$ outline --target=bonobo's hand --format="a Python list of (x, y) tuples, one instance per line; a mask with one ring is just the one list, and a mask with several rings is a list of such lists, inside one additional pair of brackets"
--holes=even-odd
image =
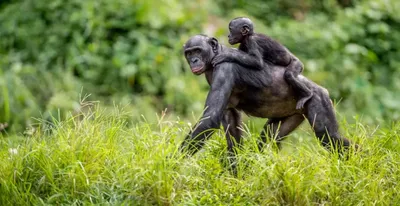
[(213, 67), (214, 67), (221, 63), (225, 62), (229, 62), (229, 55), (225, 54), (218, 54), (212, 59), (211, 63)]

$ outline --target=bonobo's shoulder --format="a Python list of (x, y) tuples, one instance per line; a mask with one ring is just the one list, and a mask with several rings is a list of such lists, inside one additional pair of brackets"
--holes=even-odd
[(224, 48), (223, 46), (220, 52), (222, 53), (229, 54), (233, 54), (238, 55), (243, 52), (239, 50), (240, 49), (228, 47), (224, 46)]
[(213, 70), (218, 71), (232, 69), (238, 64), (231, 62), (223, 62), (219, 64), (215, 67), (215, 69)]
[(238, 49), (230, 47), (224, 46), (226, 45), (221, 45), (221, 52), (224, 53), (231, 52), (240, 51)]
[(252, 41), (254, 41), (258, 43), (258, 44), (265, 45), (263, 44), (268, 45), (275, 45), (279, 44), (280, 46), (280, 43), (276, 40), (264, 34), (256, 33), (252, 35)]
[(215, 66), (214, 71), (214, 76), (221, 76), (234, 78), (236, 75), (234, 74), (238, 73), (238, 66), (239, 68), (238, 64), (231, 62), (223, 62)]
[(231, 63), (227, 62), (224, 62), (219, 64), (214, 68), (212, 76), (212, 85), (227, 84), (234, 84), (235, 81), (236, 83), (236, 77), (237, 77), (235, 69), (235, 65)]
[(272, 38), (264, 34), (258, 33), (253, 33), (255, 34), (251, 35), (252, 38), (256, 40), (266, 40), (264, 39), (272, 40)]

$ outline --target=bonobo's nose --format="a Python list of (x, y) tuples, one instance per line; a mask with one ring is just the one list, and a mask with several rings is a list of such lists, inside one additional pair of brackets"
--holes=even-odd
[(192, 62), (193, 64), (198, 62), (198, 58), (194, 58), (193, 60), (192, 58)]

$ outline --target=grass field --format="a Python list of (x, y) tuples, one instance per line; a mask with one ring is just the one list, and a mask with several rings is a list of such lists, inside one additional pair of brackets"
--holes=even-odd
[(302, 205), (400, 205), (400, 124), (393, 124), (381, 129), (367, 128), (360, 124), (341, 123), (343, 134), (362, 145), (362, 151), (350, 154), (347, 159), (339, 158), (319, 145), (306, 124), (287, 138), (281, 151), (276, 150), (271, 143), (263, 153), (258, 152), (255, 148), (259, 128), (254, 128), (250, 122), (244, 128), (244, 146), (239, 155), (239, 173), (237, 179), (227, 171), (225, 142), (223, 132), (219, 131), (207, 143), (204, 149), (193, 157), (185, 159), (177, 151), (177, 147), (191, 127), (186, 121), (178, 120), (168, 121), (160, 118), (160, 122), (131, 124), (128, 120), (129, 114), (117, 109), (111, 113), (97, 109), (93, 112), (55, 124), (52, 128), (40, 129), (25, 135), (1, 138), (0, 151), (0, 205), (85, 205), (89, 204), (112, 205)]

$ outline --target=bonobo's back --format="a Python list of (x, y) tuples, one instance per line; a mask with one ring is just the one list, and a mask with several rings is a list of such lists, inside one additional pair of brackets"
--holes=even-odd
[(254, 33), (253, 35), (249, 37), (251, 41), (255, 41), (262, 53), (264, 62), (265, 61), (267, 61), (277, 65), (280, 65), (285, 66), (290, 64), (291, 58), (290, 54), (287, 48), (282, 45), (282, 44), (266, 35), (257, 33)]

